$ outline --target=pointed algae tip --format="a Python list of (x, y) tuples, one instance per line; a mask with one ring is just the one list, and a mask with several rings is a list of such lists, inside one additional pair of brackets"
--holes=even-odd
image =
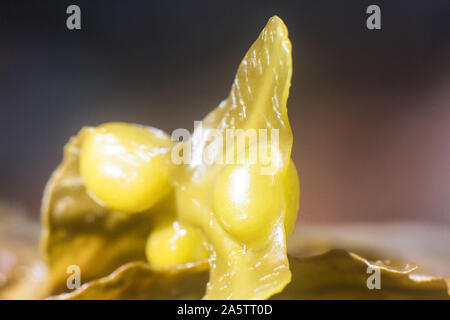
[[(275, 15), (270, 18), (267, 23), (263, 31), (263, 33), (269, 33), (273, 35), (276, 35), (276, 37), (280, 42), (286, 53), (290, 56), (292, 47), (289, 37), (288, 30), (286, 26), (281, 18)], [(292, 64), (292, 62), (289, 63)]]
[(288, 34), (288, 30), (285, 24), (281, 18), (276, 15), (275, 15), (271, 17), (267, 23), (266, 28), (271, 29), (273, 30), (278, 29), (283, 33)]

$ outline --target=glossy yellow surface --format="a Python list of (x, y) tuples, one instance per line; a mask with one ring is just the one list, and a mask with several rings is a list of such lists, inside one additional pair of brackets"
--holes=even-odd
[(171, 144), (170, 138), (162, 132), (156, 129), (131, 124), (119, 123), (108, 123), (95, 128), (85, 129), (80, 157), (80, 172), (86, 186), (93, 197), (99, 202), (111, 209), (127, 212), (140, 212), (150, 208), (157, 202), (170, 190), (169, 175), (169, 166), (167, 162), (167, 153)]
[(297, 215), (299, 210), (300, 196), (300, 185), (297, 171), (294, 163), (291, 158), (288, 167), (286, 177), (284, 183), (284, 194), (286, 206), (286, 211), (284, 224), (285, 226), (286, 235), (289, 236), (293, 231), (297, 219)]
[(263, 175), (260, 171), (262, 166), (256, 165), (226, 165), (218, 175), (214, 190), (213, 199), (213, 209), (216, 217), (223, 228), (237, 240), (249, 244), (256, 243), (270, 236), (270, 234), (279, 216), (278, 212), (282, 210), (283, 200), (283, 186), (278, 179), (270, 175)]
[[(81, 150), (80, 167), (81, 175), (89, 192), (107, 207), (128, 212), (137, 212), (150, 208), (172, 188), (175, 201), (173, 208), (163, 219), (165, 223), (150, 232), (146, 247), (146, 255), (149, 262), (157, 267), (196, 261), (209, 257), (210, 275), (204, 299), (265, 299), (282, 290), (291, 280), (286, 248), (286, 236), (292, 232), (297, 215), (300, 189), (296, 169), (290, 158), (293, 140), (286, 107), (292, 71), (291, 47), (286, 26), (279, 17), (272, 17), (240, 63), (229, 97), (203, 119), (201, 128), (196, 128), (190, 141), (178, 143), (171, 148), (189, 146), (192, 156), (189, 163), (182, 164), (171, 162), (167, 150), (171, 146), (166, 136), (150, 129), (122, 124), (109, 124), (88, 130)], [(253, 130), (258, 133), (265, 132), (269, 141), (255, 140), (247, 145), (225, 149), (227, 161), (223, 162), (220, 148), (210, 148), (216, 140), (224, 139), (229, 129)], [(236, 162), (237, 156), (255, 151), (271, 151), (268, 158), (257, 157), (257, 161)], [(202, 161), (202, 155), (207, 149), (210, 162)]]
[[(265, 299), (282, 290), (291, 279), (286, 250), (286, 229), (292, 230), (298, 206), (290, 201), (298, 201), (298, 180), (294, 165), (289, 165), (292, 145), (292, 134), (289, 123), (286, 106), (292, 70), (291, 47), (286, 27), (279, 17), (273, 17), (244, 57), (238, 69), (229, 97), (203, 119), (201, 130), (195, 130), (191, 141), (193, 160), (190, 164), (179, 167), (174, 179), (177, 202), (177, 214), (181, 220), (202, 229), (211, 247), (210, 278), (204, 299)], [(215, 139), (225, 137), (227, 129), (278, 130), (279, 143), (266, 147), (258, 140), (257, 149), (270, 149), (272, 156), (269, 163), (243, 163), (223, 163), (214, 160), (208, 164), (199, 160), (198, 154), (210, 147)], [(251, 145), (242, 150), (226, 150), (227, 157), (231, 151), (232, 159), (240, 152), (247, 152), (256, 146)], [(222, 155), (213, 153), (208, 156), (217, 160)]]
[(271, 175), (261, 174), (262, 167), (258, 165), (227, 165), (220, 172), (214, 187), (213, 204), (214, 213), (224, 229), (238, 239), (250, 244), (257, 242), (270, 235), (278, 217), (277, 213), (284, 204), (286, 204), (284, 224), (285, 230), (287, 235), (291, 234), (294, 228), (299, 207), (299, 200), (300, 190), (297, 172), (292, 159), (289, 163), (286, 175), (282, 181)]
[(159, 266), (167, 266), (187, 263), (201, 261), (208, 258), (208, 253), (205, 247), (205, 239), (200, 232), (193, 228), (179, 223), (178, 220), (174, 222), (157, 228), (149, 235), (146, 246), (146, 255), (148, 260), (152, 265)]

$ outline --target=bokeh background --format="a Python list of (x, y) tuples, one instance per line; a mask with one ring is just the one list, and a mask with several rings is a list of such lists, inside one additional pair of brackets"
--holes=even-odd
[[(169, 132), (177, 128), (193, 129), (193, 120), (199, 120), (227, 96), (238, 64), (269, 18), (278, 14), (288, 26), (293, 47), (294, 73), (288, 106), (294, 137), (293, 157), (299, 170), (302, 189), (300, 215), (303, 222), (398, 221), (410, 220), (450, 224), (450, 4), (449, 0), (419, 1), (194, 1), (6, 1), (0, 2), (0, 200), (20, 204), (37, 219), (43, 188), (52, 171), (62, 159), (62, 149), (67, 140), (83, 126), (112, 121), (125, 121), (151, 125)], [(71, 4), (80, 5), (82, 13), (82, 31), (69, 31), (66, 27), (66, 7)], [(381, 7), (382, 30), (371, 31), (366, 28), (366, 7), (374, 3)]]

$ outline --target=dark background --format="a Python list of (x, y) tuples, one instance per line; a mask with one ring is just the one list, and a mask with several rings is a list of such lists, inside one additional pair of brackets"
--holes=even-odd
[[(302, 189), (301, 200), (302, 222), (332, 222), (362, 220), (421, 220), (450, 223), (450, 1), (295, 1), (289, 2), (243, 1), (1, 1), (0, 8), (0, 196), (2, 200), (21, 204), (34, 216), (38, 216), (40, 201), (46, 180), (62, 158), (62, 149), (65, 142), (83, 126), (112, 121), (125, 121), (151, 125), (169, 132), (180, 127), (192, 130), (194, 120), (199, 120), (227, 96), (238, 64), (269, 18), (278, 14), (288, 26), (293, 47), (294, 74), (288, 106), (294, 137), (293, 157), (300, 173)], [(80, 5), (82, 13), (82, 31), (69, 31), (66, 27), (66, 7), (71, 4)], [(366, 28), (366, 9), (371, 3), (381, 6), (382, 30), (371, 31)]]

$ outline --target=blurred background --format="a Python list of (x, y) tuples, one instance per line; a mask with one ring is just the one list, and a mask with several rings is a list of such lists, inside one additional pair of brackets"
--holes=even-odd
[[(46, 181), (61, 160), (64, 143), (83, 126), (112, 121), (134, 122), (154, 126), (169, 132), (177, 128), (193, 129), (193, 120), (199, 120), (227, 96), (238, 64), (269, 18), (278, 14), (288, 26), (293, 48), (294, 71), (288, 106), (294, 137), (293, 157), (299, 171), (302, 187), (300, 221), (312, 223), (362, 221), (415, 221), (450, 224), (450, 4), (449, 0), (421, 1), (190, 1), (6, 1), (0, 3), (0, 200), (21, 205), (30, 214), (38, 219), (40, 201)], [(66, 28), (66, 8), (71, 4), (80, 5), (82, 30), (72, 32)], [(381, 30), (368, 30), (366, 9), (371, 3), (381, 7)]]

